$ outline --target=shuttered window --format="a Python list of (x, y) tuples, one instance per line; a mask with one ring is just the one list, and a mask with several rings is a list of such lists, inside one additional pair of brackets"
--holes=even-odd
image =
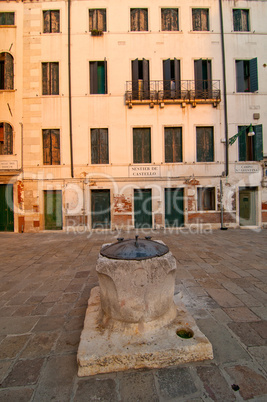
[(109, 162), (109, 156), (108, 135), (108, 129), (106, 128), (102, 128), (98, 129), (91, 129), (91, 163), (94, 164), (108, 164)]
[(162, 31), (179, 31), (178, 8), (162, 8), (161, 11), (161, 19)]
[(143, 99), (149, 99), (150, 95), (150, 89), (149, 66), (149, 61), (145, 59), (140, 60), (136, 59), (132, 61), (132, 95), (134, 100), (138, 99), (142, 100)]
[(193, 27), (193, 31), (209, 31), (209, 10), (207, 9), (202, 9), (198, 8), (196, 9), (192, 9), (192, 17)]
[(134, 128), (133, 131), (133, 163), (151, 163), (151, 132), (150, 128)]
[(5, 90), (13, 90), (14, 88), (14, 63), (13, 56), (8, 53), (4, 52), (0, 54), (0, 89)]
[(210, 188), (209, 187), (205, 188), (198, 188), (197, 191), (197, 195), (198, 199), (197, 200), (198, 210), (200, 211), (215, 210), (215, 189), (214, 187)]
[(201, 98), (207, 99), (207, 98), (211, 99), (213, 97), (212, 90), (212, 75), (211, 60), (206, 60), (200, 59), (194, 61), (194, 65), (195, 85), (195, 97), (198, 99), (203, 99)]
[(131, 31), (148, 31), (148, 9), (144, 8), (135, 8), (130, 10), (131, 20)]
[(196, 128), (197, 142), (197, 162), (213, 162), (214, 160), (214, 142), (213, 127), (198, 127)]
[(58, 129), (44, 129), (43, 132), (43, 164), (46, 165), (60, 165), (60, 130)]
[(15, 13), (13, 12), (0, 12), (0, 26), (3, 25), (14, 25), (15, 23)]
[(165, 127), (164, 130), (165, 152), (165, 163), (173, 163), (182, 162), (182, 131), (181, 127)]
[(239, 9), (234, 9), (233, 12), (233, 19), (234, 31), (241, 31), (246, 32), (250, 30), (249, 25), (249, 10)]
[(249, 127), (245, 127), (241, 126), (238, 127), (238, 132), (244, 131), (243, 132), (238, 138), (239, 161), (261, 161), (263, 158), (263, 140), (262, 125), (257, 125), (253, 126), (254, 136), (248, 136), (249, 131)]
[(163, 79), (164, 95), (164, 99), (177, 99), (181, 98), (181, 93), (180, 70), (180, 60), (174, 59), (175, 60), (166, 59), (168, 60), (163, 60)]
[(107, 94), (107, 62), (105, 61), (91, 61), (90, 64), (90, 94)]
[(236, 60), (236, 80), (237, 92), (254, 92), (258, 90), (258, 77), (257, 58), (254, 58), (250, 60)]
[(0, 155), (12, 155), (13, 153), (13, 130), (10, 124), (6, 123), (0, 123)]
[(57, 62), (49, 62), (45, 63), (42, 63), (42, 94), (45, 95), (58, 95), (59, 93), (59, 63)]
[(106, 31), (106, 9), (90, 9), (89, 12), (89, 28), (90, 32), (94, 30), (102, 31)]
[(45, 10), (47, 11), (43, 11), (43, 32), (46, 33), (59, 33), (60, 31), (60, 11), (58, 10)]

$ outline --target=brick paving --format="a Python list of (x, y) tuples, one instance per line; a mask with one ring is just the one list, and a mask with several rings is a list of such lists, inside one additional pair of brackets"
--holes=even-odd
[[(267, 283), (267, 231), (235, 230), (196, 234), (186, 231), (146, 231), (156, 239), (161, 239), (167, 244), (177, 260), (178, 268), (175, 292), (182, 295), (182, 300), (197, 322), (201, 330), (213, 344), (214, 360), (187, 364), (155, 370), (141, 370), (115, 373), (81, 378), (77, 377), (76, 355), (88, 300), (92, 288), (98, 284), (95, 266), (101, 244), (115, 241), (119, 233), (71, 234), (60, 232), (32, 234), (0, 233), (0, 401), (6, 402), (29, 401), (43, 402), (54, 401), (102, 401), (144, 402), (161, 401), (267, 401)], [(135, 232), (119, 234), (127, 238), (134, 238)], [(233, 391), (232, 384), (238, 385), (239, 389)]]

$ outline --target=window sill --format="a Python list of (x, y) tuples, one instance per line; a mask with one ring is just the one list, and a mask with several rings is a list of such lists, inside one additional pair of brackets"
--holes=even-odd
[(3, 28), (17, 28), (17, 26), (15, 25), (0, 25), (0, 29)]
[(16, 92), (16, 89), (0, 89), (0, 93), (3, 92)]

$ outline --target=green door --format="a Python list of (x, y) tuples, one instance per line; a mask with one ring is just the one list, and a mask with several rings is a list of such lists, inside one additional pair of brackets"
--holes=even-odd
[(91, 195), (91, 203), (92, 223), (92, 228), (110, 228), (110, 190), (92, 190)]
[(14, 231), (14, 222), (13, 201), (13, 185), (9, 184), (5, 185), (0, 185), (0, 231)]
[(257, 224), (257, 209), (256, 205), (257, 193), (257, 188), (251, 188), (245, 187), (239, 189), (239, 220), (240, 226), (256, 226)]
[(138, 228), (151, 228), (152, 226), (152, 193), (151, 189), (141, 189), (143, 190), (137, 189), (139, 190), (134, 190), (134, 213), (135, 227)]
[(179, 227), (184, 225), (184, 193), (183, 189), (175, 188), (166, 188), (165, 191), (165, 226), (168, 227)]
[(45, 230), (61, 230), (62, 228), (62, 192), (59, 190), (46, 190), (48, 191), (44, 191), (44, 210), (45, 226)]

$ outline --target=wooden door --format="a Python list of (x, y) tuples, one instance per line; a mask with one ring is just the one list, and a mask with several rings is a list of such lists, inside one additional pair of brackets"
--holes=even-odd
[(152, 193), (151, 189), (136, 189), (138, 190), (134, 190), (134, 213), (135, 227), (138, 228), (152, 228)]
[(59, 190), (47, 190), (49, 191), (44, 191), (44, 214), (45, 226), (45, 230), (61, 230), (63, 226), (62, 223), (62, 192)]
[(5, 185), (0, 185), (0, 231), (14, 231), (14, 222), (13, 201), (13, 185), (9, 184)]
[(168, 227), (179, 227), (184, 225), (184, 191), (183, 189), (175, 188), (166, 188), (165, 191), (165, 226)]
[(111, 218), (110, 209), (110, 190), (92, 190), (91, 195), (91, 206), (92, 224), (92, 228), (110, 228), (110, 216)]

